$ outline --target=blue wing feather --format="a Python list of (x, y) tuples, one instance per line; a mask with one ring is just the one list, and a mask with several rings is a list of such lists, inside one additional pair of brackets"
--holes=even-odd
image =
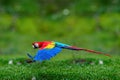
[(49, 49), (38, 50), (38, 51), (34, 58), (35, 61), (40, 61), (40, 62), (44, 60), (48, 60), (55, 56), (57, 54), (61, 51), (61, 48), (57, 47), (53, 47), (55, 48)]

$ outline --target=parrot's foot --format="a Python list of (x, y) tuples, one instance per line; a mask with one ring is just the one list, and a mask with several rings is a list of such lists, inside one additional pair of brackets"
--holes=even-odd
[(32, 63), (36, 61), (29, 59), (28, 59), (25, 61), (28, 63)]

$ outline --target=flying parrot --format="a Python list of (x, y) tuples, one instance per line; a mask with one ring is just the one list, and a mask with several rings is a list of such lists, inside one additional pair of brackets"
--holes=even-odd
[(55, 56), (60, 52), (61, 52), (62, 49), (66, 49), (79, 51), (83, 50), (81, 51), (91, 52), (89, 53), (103, 54), (107, 56), (111, 56), (107, 54), (105, 54), (101, 52), (96, 51), (83, 48), (79, 48), (74, 46), (72, 46), (58, 42), (52, 41), (43, 41), (41, 42), (33, 42), (32, 45), (34, 49), (38, 49), (39, 47), (39, 49), (35, 56), (34, 57), (32, 56), (28, 53), (27, 55), (28, 55), (31, 60), (32, 58), (32, 62), (39, 61), (41, 62), (45, 60), (49, 60), (53, 57)]

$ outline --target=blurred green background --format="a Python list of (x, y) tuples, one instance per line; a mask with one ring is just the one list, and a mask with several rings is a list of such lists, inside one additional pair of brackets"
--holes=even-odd
[(120, 0), (0, 0), (0, 54), (25, 54), (28, 52), (33, 53), (36, 51), (32, 49), (31, 44), (32, 42), (36, 41), (40, 41), (49, 40), (61, 42), (80, 47), (85, 48), (97, 50), (112, 54), (119, 55), (120, 51)]

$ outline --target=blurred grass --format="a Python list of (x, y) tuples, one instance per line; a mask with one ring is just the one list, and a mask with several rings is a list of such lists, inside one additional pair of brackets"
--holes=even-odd
[[(58, 79), (62, 80), (63, 79), (67, 79), (72, 80), (77, 79), (81, 80), (79, 79), (97, 80), (101, 79), (110, 80), (119, 80), (120, 76), (120, 69), (119, 67), (120, 61), (118, 56), (115, 56), (111, 58), (105, 56), (99, 55), (91, 55), (79, 52), (75, 53), (74, 58), (72, 52), (70, 53), (61, 53), (59, 54), (51, 60), (49, 61), (45, 61), (41, 63), (38, 62), (36, 63), (27, 64), (25, 61), (27, 59), (23, 56), (25, 55), (17, 56), (19, 55), (13, 56), (14, 55), (8, 56), (2, 55), (0, 61), (0, 71), (1, 69), (0, 75), (0, 79), (8, 80), (26, 80), (31, 79), (34, 77), (38, 80), (44, 79), (45, 80), (49, 80), (53, 79), (54, 80)], [(80, 62), (76, 63), (73, 61), (78, 59), (84, 59), (87, 61), (84, 63)], [(13, 64), (8, 64), (9, 60), (13, 60)], [(103, 65), (99, 64), (99, 60), (101, 60), (103, 61)], [(91, 61), (95, 64), (90, 64), (87, 62)], [(21, 64), (16, 64), (19, 62), (21, 62)]]

